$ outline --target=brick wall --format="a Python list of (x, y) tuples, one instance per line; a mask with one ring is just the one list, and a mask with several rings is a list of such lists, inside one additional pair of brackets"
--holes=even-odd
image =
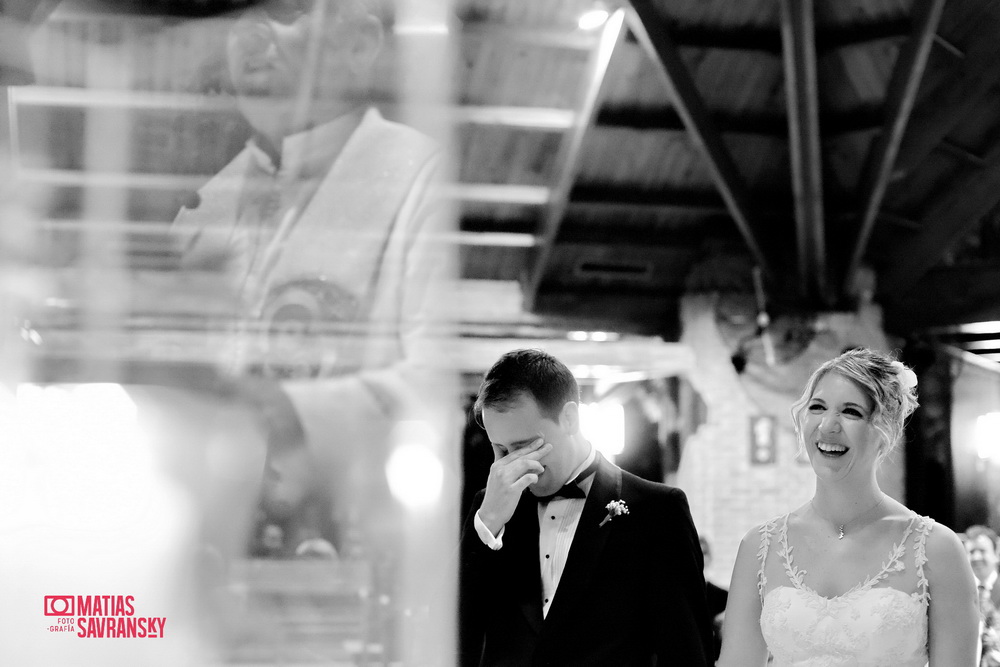
[[(810, 373), (822, 362), (836, 355), (845, 347), (860, 344), (887, 350), (889, 345), (881, 329), (881, 314), (876, 306), (865, 306), (856, 313), (841, 313), (821, 316), (815, 323), (820, 332), (798, 356), (770, 367), (763, 364), (752, 365), (738, 375), (730, 359), (734, 351), (732, 339), (721, 330), (716, 317), (719, 295), (688, 295), (681, 304), (682, 342), (692, 347), (695, 355), (695, 371), (688, 377), (707, 405), (707, 420), (686, 442), (675, 483), (688, 494), (698, 531), (707, 536), (713, 545), (713, 560), (706, 576), (727, 587), (742, 535), (757, 524), (798, 507), (810, 499), (814, 490), (814, 475), (806, 459), (800, 457), (789, 414), (790, 405), (797, 399)], [(774, 464), (752, 464), (750, 454), (750, 421), (753, 416), (774, 416), (775, 420), (776, 456)], [(883, 490), (902, 500), (902, 450), (879, 471)]]

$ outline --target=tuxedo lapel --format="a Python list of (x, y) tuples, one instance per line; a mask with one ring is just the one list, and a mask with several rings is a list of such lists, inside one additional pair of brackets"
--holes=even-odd
[(607, 513), (606, 506), (610, 501), (619, 498), (621, 486), (621, 469), (605, 460), (598, 452), (601, 461), (590, 490), (567, 558), (567, 563), (546, 620), (548, 625), (561, 618), (567, 611), (576, 607), (584, 606), (588, 603), (585, 594), (598, 562), (613, 528), (612, 524), (599, 525)]

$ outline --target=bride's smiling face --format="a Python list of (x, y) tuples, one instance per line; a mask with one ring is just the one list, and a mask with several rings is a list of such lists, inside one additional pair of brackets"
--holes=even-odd
[(872, 401), (858, 384), (835, 371), (831, 371), (821, 378), (801, 415), (800, 428), (809, 459), (816, 474), (824, 479), (841, 479), (858, 468), (868, 475), (876, 467), (879, 451), (880, 436), (871, 421), (873, 408)]

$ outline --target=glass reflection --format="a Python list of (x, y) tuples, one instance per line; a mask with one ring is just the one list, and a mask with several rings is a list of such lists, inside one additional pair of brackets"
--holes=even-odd
[[(422, 87), (413, 77), (436, 78), (449, 67), (446, 31), (424, 36), (414, 44), (397, 39), (401, 25), (443, 23), (444, 7), (365, 0), (149, 3), (141, 10), (97, 2), (27, 3), (2, 15), (4, 33), (20, 37), (18, 57), (2, 56), (10, 133), (5, 145), (2, 250), (7, 268), (2, 275), (4, 424), (4, 509), (0, 514), (6, 610), (0, 613), (0, 632), (14, 664), (448, 664), (452, 651), (455, 518), (454, 444), (445, 426), (451, 381), (435, 363), (440, 322), (434, 306), (453, 264), (442, 234), (452, 222), (448, 209), (432, 197), (446, 173), (448, 132), (410, 109), (448, 101), (439, 82)], [(124, 640), (154, 628), (160, 632), (155, 646)], [(31, 397), (60, 399), (44, 411)], [(120, 426), (121, 405), (130, 409), (127, 426)]]

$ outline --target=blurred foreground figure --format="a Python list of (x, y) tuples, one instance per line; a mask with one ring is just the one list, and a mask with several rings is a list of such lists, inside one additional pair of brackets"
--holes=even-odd
[(774, 667), (805, 664), (837, 666), (878, 665), (917, 667), (971, 666), (975, 664), (976, 614), (973, 578), (960, 541), (950, 529), (918, 515), (879, 489), (875, 470), (902, 438), (904, 421), (917, 406), (917, 376), (902, 363), (875, 351), (855, 348), (822, 365), (812, 374), (801, 397), (791, 408), (795, 429), (816, 475), (816, 493), (806, 505), (749, 530), (740, 545), (725, 612), (722, 653), (718, 664), (728, 667), (756, 667), (764, 665), (771, 653)]
[[(417, 529), (433, 548), (451, 553), (439, 520), (445, 503), (441, 390), (424, 329), (434, 320), (435, 289), (450, 265), (432, 235), (442, 209), (433, 216), (428, 195), (439, 163), (437, 143), (406, 125), (387, 121), (371, 105), (367, 89), (392, 13), (367, 0), (227, 2), (248, 8), (237, 16), (210, 17), (226, 44), (226, 82), (254, 135), (244, 149), (206, 184), (169, 226), (179, 271), (144, 271), (87, 255), (113, 245), (77, 240), (125, 220), (117, 238), (150, 233), (132, 216), (132, 193), (88, 191), (75, 224), (60, 268), (74, 300), (42, 283), (27, 300), (78, 306), (80, 345), (70, 363), (6, 378), (37, 380), (41, 389), (2, 395), (17, 410), (31, 414), (18, 447), (0, 451), (18, 465), (0, 466), (0, 493), (12, 514), (0, 514), (2, 560), (0, 592), (10, 593), (13, 636), (33, 628), (46, 598), (46, 623), (57, 625), (73, 594), (133, 596), (138, 613), (167, 619), (157, 657), (152, 643), (58, 642), (75, 636), (45, 629), (38, 652), (35, 637), (5, 643), (17, 664), (123, 665), (398, 661), (408, 654), (402, 626), (420, 621), (431, 628), (426, 654), (450, 652), (451, 621), (427, 623), (426, 601), (410, 589), (426, 584), (405, 568), (427, 569), (407, 531)], [(182, 45), (193, 17), (141, 17), (139, 29), (99, 3), (58, 20), (83, 24), (73, 35), (98, 36), (109, 43), (72, 43), (66, 50), (93, 68), (96, 91), (62, 90), (84, 100), (83, 131), (70, 123), (50, 129), (88, 134), (106, 109), (85, 104), (112, 87), (127, 106), (111, 110), (130, 122), (84, 138), (82, 170), (130, 173), (140, 155), (163, 158), (160, 175), (185, 173), (183, 156), (162, 155), (173, 141), (141, 145), (149, 99), (127, 108), (137, 85), (114, 36), (140, 34), (133, 47), (147, 49), (160, 30)], [(49, 354), (56, 336), (38, 319), (15, 309), (21, 342)], [(56, 428), (75, 401), (86, 446)], [(205, 294), (189, 288), (207, 275), (221, 283), (208, 317)], [(61, 488), (68, 489), (74, 512), (53, 513)], [(75, 561), (73, 567), (42, 577), (61, 553)], [(159, 118), (191, 103), (190, 96), (168, 101)], [(51, 556), (36, 559), (12, 531)], [(49, 269), (54, 262), (41, 251), (32, 261)], [(43, 383), (77, 383), (57, 394)], [(116, 383), (113, 390), (90, 391), (100, 381)], [(51, 450), (39, 448), (39, 433), (47, 435)], [(89, 163), (117, 156), (123, 164)], [(39, 221), (22, 215), (26, 229)]]
[[(261, 505), (262, 521), (278, 522), (285, 528), (287, 555), (305, 558), (363, 560), (371, 569), (366, 595), (393, 606), (403, 520), (387, 485), (385, 465), (400, 437), (399, 424), (433, 421), (443, 399), (432, 368), (433, 354), (421, 344), (432, 319), (434, 297), (448, 264), (434, 243), (429, 192), (439, 163), (437, 144), (408, 126), (385, 120), (369, 102), (372, 71), (386, 36), (383, 8), (374, 0), (270, 0), (244, 12), (231, 27), (225, 49), (228, 74), (239, 109), (255, 132), (245, 148), (198, 192), (197, 204), (182, 211), (173, 225), (181, 241), (182, 271), (224, 271), (240, 304), (244, 325), (244, 362), (248, 375), (236, 389), (258, 409), (269, 445)], [(417, 431), (441, 439), (431, 427)]]
[(405, 126), (384, 120), (365, 100), (371, 69), (384, 39), (381, 17), (373, 0), (334, 0), (327, 2), (272, 0), (242, 14), (232, 27), (227, 44), (228, 69), (239, 108), (256, 132), (244, 150), (198, 193), (198, 206), (182, 211), (174, 225), (182, 240), (182, 269), (225, 271), (242, 306), (251, 338), (246, 361), (260, 377), (287, 380), (275, 397), (287, 396), (291, 403), (267, 406), (274, 450), (291, 447), (303, 438), (312, 454), (327, 464), (340, 455), (369, 449), (364, 443), (383, 441), (395, 421), (415, 399), (410, 350), (430, 316), (426, 307), (436, 272), (445, 268), (426, 237), (428, 191), (437, 163), (435, 145), (425, 136)]

